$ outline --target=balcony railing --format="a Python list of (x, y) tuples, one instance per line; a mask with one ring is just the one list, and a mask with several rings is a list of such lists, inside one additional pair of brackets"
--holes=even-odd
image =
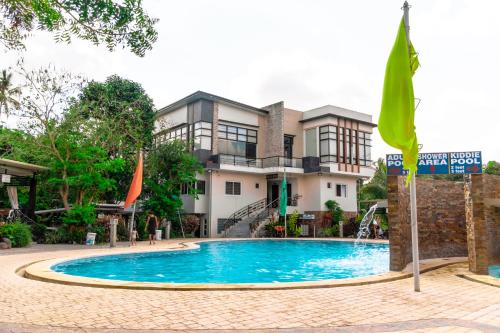
[(220, 164), (230, 165), (250, 167), (259, 168), (282, 167), (302, 168), (302, 159), (298, 158), (288, 158), (280, 156), (273, 157), (252, 159), (241, 156), (223, 154), (214, 155), (209, 158), (209, 163), (222, 165)]

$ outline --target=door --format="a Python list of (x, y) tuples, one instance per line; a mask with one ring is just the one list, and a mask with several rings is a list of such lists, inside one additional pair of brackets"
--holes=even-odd
[[(279, 198), (280, 187), (279, 184), (273, 183), (271, 186), (271, 202), (273, 202), (272, 208), (273, 207), (277, 207), (279, 203), (278, 203), (277, 199)], [(276, 199), (276, 203), (275, 201)]]

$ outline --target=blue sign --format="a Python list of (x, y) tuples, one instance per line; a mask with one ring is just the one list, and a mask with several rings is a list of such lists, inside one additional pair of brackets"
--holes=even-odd
[[(462, 152), (440, 153), (418, 153), (418, 165), (417, 174), (463, 174), (482, 173), (482, 159), (481, 152), (477, 151), (478, 152)], [(409, 172), (403, 168), (402, 154), (389, 154), (386, 156), (387, 170), (387, 175), (405, 175)]]

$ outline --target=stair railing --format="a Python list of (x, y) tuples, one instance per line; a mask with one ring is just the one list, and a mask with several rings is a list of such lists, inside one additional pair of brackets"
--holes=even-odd
[(277, 203), (279, 202), (279, 198), (277, 198), (269, 203), (259, 214), (257, 214), (249, 224), (250, 229), (250, 233), (251, 235), (258, 229), (261, 222), (273, 214), (277, 211), (278, 207)]
[(222, 233), (224, 237), (227, 237), (227, 232), (231, 227), (237, 223), (242, 219), (249, 216), (253, 213), (260, 210), (266, 208), (267, 198), (263, 198), (242, 208), (231, 214), (229, 218), (225, 221), (224, 226)]

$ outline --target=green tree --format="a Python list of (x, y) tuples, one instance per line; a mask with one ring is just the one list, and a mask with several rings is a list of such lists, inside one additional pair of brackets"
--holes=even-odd
[(71, 202), (78, 206), (87, 205), (100, 200), (101, 196), (106, 192), (116, 188), (116, 182), (110, 175), (123, 169), (124, 161), (120, 157), (110, 158), (108, 152), (103, 148), (97, 130), (98, 119), (84, 117), (77, 109), (69, 107), (74, 104), (76, 94), (80, 91), (84, 81), (81, 77), (75, 76), (65, 72), (58, 72), (52, 67), (29, 71), (21, 67), (21, 73), (25, 80), (25, 90), (22, 97), (20, 114), (25, 131), (35, 138), (33, 151), (40, 164), (49, 167), (48, 183), (57, 189), (64, 207), (68, 209)]
[(81, 39), (91, 41), (94, 45), (105, 44), (109, 50), (114, 50), (120, 44), (128, 48), (134, 53), (140, 56), (144, 55), (146, 51), (151, 49), (157, 38), (157, 33), (153, 26), (158, 20), (148, 16), (143, 9), (141, 0), (114, 1), (109, 0), (0, 0), (0, 40), (7, 49), (25, 49), (24, 40), (34, 30), (49, 31), (54, 33), (56, 41), (69, 43), (73, 36)]
[(487, 174), (500, 175), (500, 163), (495, 161), (489, 161), (484, 169), (484, 173)]
[(196, 189), (194, 185), (196, 181), (196, 174), (203, 172), (202, 166), (199, 162), (192, 154), (188, 152), (184, 142), (174, 140), (163, 144), (151, 150), (147, 155), (145, 166), (145, 198), (144, 207), (153, 211), (158, 217), (174, 220), (176, 219), (177, 210), (182, 209), (181, 190), (181, 185), (188, 185), (188, 194), (193, 197), (197, 197)]
[[(107, 153), (110, 159), (120, 158), (125, 160), (125, 166), (122, 171), (113, 175), (118, 182), (120, 189), (128, 187), (136, 164), (136, 153), (141, 149), (148, 150), (151, 146), (153, 138), (154, 120), (154, 105), (152, 100), (146, 93), (139, 83), (125, 79), (115, 75), (107, 78), (105, 82), (92, 81), (85, 86), (72, 106), (72, 111), (91, 123), (94, 138)], [(107, 194), (108, 201), (125, 199), (126, 191), (114, 191)]]
[(2, 110), (6, 115), (9, 115), (11, 109), (17, 109), (20, 107), (20, 103), (18, 99), (20, 94), (20, 87), (14, 87), (12, 81), (12, 73), (8, 73), (6, 70), (2, 70), (0, 77), (0, 115), (2, 114)]
[(368, 183), (363, 185), (360, 190), (360, 200), (368, 200), (383, 199), (387, 198), (387, 167), (384, 160), (381, 158), (379, 158), (376, 163), (376, 170), (373, 176)]

